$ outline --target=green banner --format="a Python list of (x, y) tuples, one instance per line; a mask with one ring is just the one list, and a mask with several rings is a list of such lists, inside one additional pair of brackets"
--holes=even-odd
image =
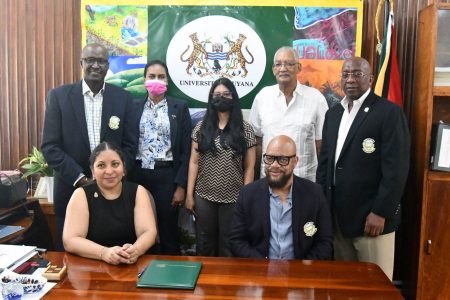
[[(252, 45), (248, 45), (249, 52), (258, 50), (264, 52), (266, 57), (261, 80), (255, 83), (252, 90), (241, 98), (241, 108), (249, 109), (256, 94), (263, 86), (275, 84), (275, 79), (272, 73), (273, 56), (279, 47), (292, 45), (294, 16), (294, 7), (253, 7), (195, 6), (148, 6), (148, 60), (157, 59), (168, 62), (172, 58), (167, 56), (172, 37), (185, 25), (199, 18), (203, 18), (207, 16), (227, 16), (238, 20), (248, 25), (259, 36), (265, 49), (252, 49)], [(204, 108), (206, 104), (209, 88), (207, 84), (203, 85), (204, 93), (204, 100), (200, 101), (186, 95), (173, 81), (172, 70), (168, 68), (172, 78), (169, 89), (171, 95), (188, 100), (190, 108)], [(238, 25), (232, 28), (223, 28), (212, 19), (210, 25), (206, 21), (206, 26), (218, 26), (221, 32), (216, 32), (215, 36), (210, 33), (206, 38), (215, 39), (220, 42), (220, 37), (227, 34), (232, 35), (239, 35), (240, 29)], [(202, 42), (202, 33), (206, 28), (194, 27), (191, 31), (196, 33)], [(185, 69), (187, 62), (183, 62), (176, 57), (178, 69)], [(210, 81), (221, 76), (207, 76)], [(230, 79), (234, 81), (240, 77), (230, 75)], [(187, 48), (181, 48), (177, 51), (181, 54)], [(255, 56), (255, 64), (259, 62), (260, 58)], [(244, 56), (250, 57), (247, 52), (243, 51)], [(186, 74), (187, 79), (194, 76)], [(194, 48), (191, 44), (190, 51)], [(186, 58), (190, 53), (185, 53)], [(196, 80), (201, 80), (197, 75)]]
[(301, 0), (282, 0), (276, 3), (254, 0), (193, 1), (189, 0), (171, 1), (169, 6), (166, 1), (152, 0), (81, 0), (81, 20), (83, 45), (95, 42), (105, 44), (110, 54), (110, 63), (106, 81), (122, 87), (131, 92), (134, 98), (143, 98), (148, 94), (144, 86), (143, 68), (147, 62), (153, 59), (159, 59), (167, 63), (169, 71), (169, 94), (187, 100), (192, 111), (205, 107), (211, 83), (219, 77), (226, 77), (234, 82), (242, 102), (241, 107), (246, 111), (250, 108), (255, 95), (265, 86), (275, 84), (272, 68), (274, 52), (282, 46), (293, 46), (299, 55), (302, 70), (296, 75), (300, 83), (318, 88), (325, 96), (330, 106), (343, 99), (339, 78), (343, 60), (361, 53), (363, 2), (359, 0), (322, 0), (313, 2)]

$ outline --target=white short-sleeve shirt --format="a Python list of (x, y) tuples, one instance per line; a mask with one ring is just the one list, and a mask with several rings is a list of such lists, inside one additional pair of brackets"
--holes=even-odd
[[(262, 137), (262, 152), (264, 153), (270, 140), (274, 137), (280, 135), (286, 135), (292, 138), (296, 144), (299, 161), (294, 170), (294, 174), (300, 177), (315, 181), (316, 171), (318, 162), (317, 158), (315, 141), (321, 139), (323, 125), (328, 105), (324, 96), (316, 89), (301, 84), (297, 82), (297, 86), (293, 94), (293, 98), (287, 106), (284, 94), (280, 90), (278, 84), (263, 88), (255, 97), (250, 113), (249, 120), (254, 129), (256, 136)], [(261, 177), (265, 177), (264, 168), (264, 163), (261, 159)]]

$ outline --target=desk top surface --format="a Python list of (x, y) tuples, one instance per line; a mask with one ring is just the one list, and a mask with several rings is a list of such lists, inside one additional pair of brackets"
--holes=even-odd
[[(324, 261), (308, 261), (294, 260), (290, 261), (276, 260), (261, 260), (255, 259), (159, 256), (143, 256), (133, 265), (112, 266), (100, 261), (87, 259), (61, 252), (49, 252), (46, 257), (54, 264), (66, 264), (68, 268), (67, 276), (51, 289), (44, 299), (72, 299), (78, 297), (101, 299), (257, 299), (346, 299), (350, 298), (373, 299), (403, 299), (400, 293), (384, 274), (378, 266), (369, 263)], [(201, 261), (203, 265), (195, 290), (180, 290), (136, 288), (137, 275), (151, 260), (155, 258), (194, 261)]]
[(32, 200), (25, 202), (21, 202), (9, 208), (0, 208), (0, 217), (1, 219), (0, 224), (3, 225), (21, 226), (23, 229), (8, 235), (0, 239), (0, 244), (5, 244), (9, 243), (21, 235), (27, 230), (29, 229), (33, 222), (33, 214), (28, 213), (27, 211), (37, 204), (37, 200)]

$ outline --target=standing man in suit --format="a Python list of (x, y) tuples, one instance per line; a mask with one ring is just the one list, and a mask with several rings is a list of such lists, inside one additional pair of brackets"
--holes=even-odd
[(321, 184), (329, 201), (334, 221), (334, 235), (335, 259), (340, 260), (356, 260), (376, 263), (381, 267), (388, 277), (392, 279), (394, 258), (395, 232), (400, 220), (400, 202), (408, 173), (409, 165), (410, 138), (406, 119), (400, 107), (374, 94), (370, 88), (373, 78), (369, 63), (363, 58), (356, 57), (343, 62), (341, 85), (345, 95), (344, 99), (327, 112), (323, 129), (322, 144), (317, 173), (317, 182)]
[(263, 156), (266, 177), (247, 185), (242, 188), (237, 201), (231, 226), (230, 243), (233, 256), (242, 257), (279, 259), (307, 259), (324, 260), (332, 258), (332, 226), (330, 214), (326, 200), (319, 185), (313, 182), (293, 175), (293, 171), (298, 161), (295, 142), (287, 136), (282, 135), (274, 138), (269, 142), (266, 152)]
[(89, 157), (92, 151), (100, 142), (107, 141), (113, 143), (122, 149), (125, 155), (126, 165), (130, 166), (134, 160), (138, 141), (136, 117), (134, 113), (131, 94), (123, 89), (103, 82), (109, 67), (107, 48), (99, 44), (90, 44), (85, 46), (82, 52), (80, 63), (83, 70), (84, 78), (79, 82), (62, 86), (49, 91), (47, 98), (43, 133), (42, 152), (49, 165), (55, 170), (54, 193), (54, 204), (57, 221), (56, 244), (57, 250), (63, 250), (62, 235), (67, 204), (74, 190), (88, 182), (92, 172), (89, 167)]
[(178, 207), (184, 203), (186, 193), (187, 177), (191, 146), (191, 137), (192, 126), (191, 119), (187, 104), (185, 101), (169, 96), (166, 92), (169, 78), (166, 64), (159, 60), (152, 60), (145, 65), (144, 72), (144, 78), (148, 96), (139, 102), (139, 145), (136, 160), (135, 168), (131, 176), (132, 180), (148, 189), (153, 195), (155, 202), (160, 243), (160, 254), (175, 255), (180, 254), (180, 249), (178, 231)]

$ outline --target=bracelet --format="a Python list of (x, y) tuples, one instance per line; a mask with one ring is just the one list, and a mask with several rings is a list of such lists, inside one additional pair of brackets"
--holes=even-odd
[(103, 260), (103, 253), (106, 248), (107, 247), (102, 247), (100, 255), (100, 260)]

